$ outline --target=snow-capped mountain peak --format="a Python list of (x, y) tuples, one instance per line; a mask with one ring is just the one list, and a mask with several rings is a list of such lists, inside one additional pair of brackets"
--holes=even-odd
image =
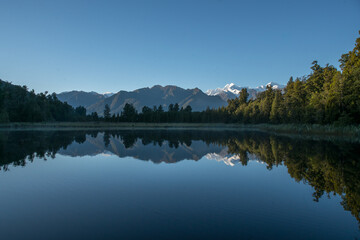
[(233, 83), (229, 83), (231, 84), (226, 84), (224, 87), (224, 89), (231, 89), (232, 87), (236, 87), (234, 88), (238, 87)]
[(108, 97), (110, 97), (115, 94), (111, 92), (106, 92), (102, 94), (103, 96), (107, 98)]
[(268, 88), (266, 87), (271, 87), (273, 89), (277, 89), (281, 90), (281, 89), (285, 88), (285, 85), (282, 85), (275, 82), (270, 82), (265, 85), (262, 85), (256, 88), (257, 90), (264, 91)]
[(234, 84), (235, 83), (232, 83), (225, 85), (224, 89), (223, 87), (224, 91), (230, 92), (235, 94), (239, 94), (240, 90), (244, 87), (240, 87)]
[(220, 94), (224, 92), (231, 93), (237, 95), (238, 95), (240, 91), (243, 87), (240, 87), (234, 84), (235, 83), (229, 83), (231, 84), (227, 84), (222, 88), (218, 88), (210, 90), (207, 90), (206, 93), (207, 95), (214, 96)]
[(266, 84), (272, 87), (274, 89), (279, 89), (280, 90), (285, 88), (287, 86), (283, 85), (273, 82), (269, 82), (271, 83)]
[(265, 85), (261, 85), (255, 88), (245, 87), (240, 87), (233, 83), (227, 84), (222, 88), (211, 89), (206, 91), (206, 95), (214, 96), (218, 95), (225, 100), (232, 99), (238, 96), (242, 88), (247, 88), (249, 94), (249, 98), (254, 99), (255, 99), (257, 93), (265, 91), (268, 85), (269, 86), (273, 89), (278, 89), (280, 90), (286, 87), (285, 86), (274, 82), (270, 82)]

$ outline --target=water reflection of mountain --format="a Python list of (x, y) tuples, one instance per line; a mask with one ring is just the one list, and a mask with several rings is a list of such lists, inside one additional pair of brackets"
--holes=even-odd
[(261, 162), (270, 170), (274, 167), (280, 165), (286, 166), (289, 174), (295, 181), (301, 181), (312, 187), (314, 191), (313, 196), (314, 201), (319, 201), (324, 195), (329, 197), (333, 194), (341, 195), (343, 209), (351, 212), (360, 223), (360, 145), (356, 143), (337, 141), (321, 141), (296, 138), (282, 137), (265, 133), (241, 131), (237, 132), (221, 131), (131, 131), (127, 131), (41, 131), (0, 131), (0, 168), (6, 171), (11, 166), (23, 166), (37, 158), (46, 159), (55, 157), (56, 153), (72, 156), (96, 155), (102, 153), (111, 153), (121, 157), (131, 156), (138, 159), (151, 161), (157, 163), (163, 162), (172, 163), (187, 159), (197, 160), (205, 157), (223, 161), (229, 165), (239, 164), (246, 166), (250, 160), (257, 160)]
[(57, 153), (74, 157), (79, 156), (94, 156), (103, 153), (110, 153), (118, 156), (122, 158), (125, 157), (132, 157), (137, 159), (159, 163), (163, 162), (168, 163), (175, 163), (186, 159), (189, 160), (198, 160), (210, 153), (219, 153), (225, 148), (215, 144), (207, 144), (203, 141), (199, 140), (191, 141), (187, 143), (176, 142), (176, 143), (170, 141), (154, 142), (145, 142), (141, 139), (137, 139), (129, 146), (125, 146), (123, 137), (109, 137), (107, 145), (104, 139), (106, 133), (99, 133), (96, 137), (89, 135), (86, 136), (86, 141), (82, 143), (74, 142), (64, 149), (60, 149)]

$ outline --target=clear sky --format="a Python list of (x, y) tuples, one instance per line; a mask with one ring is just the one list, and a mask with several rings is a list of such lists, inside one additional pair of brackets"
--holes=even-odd
[(318, 60), (321, 65), (328, 63), (338, 67), (338, 60), (342, 54), (352, 49), (360, 29), (360, 0), (348, 0), (246, 1), (215, 0), (197, 1), (176, 0), (159, 1), (155, 0), (103, 1), (52, 0), (36, 1), (0, 0), (0, 78), (18, 85), (26, 85), (37, 92), (43, 91), (56, 92), (71, 90), (78, 90), (103, 92), (135, 89), (159, 84), (164, 85), (176, 85), (186, 88), (198, 87), (203, 90), (219, 87), (231, 82), (241, 86), (256, 86), (272, 81), (285, 84), (291, 76), (302, 76), (308, 74), (312, 60)]

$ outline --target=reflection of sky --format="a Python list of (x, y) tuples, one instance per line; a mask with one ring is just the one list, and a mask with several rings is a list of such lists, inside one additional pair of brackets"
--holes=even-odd
[[(9, 166), (9, 171), (0, 172), (1, 206), (5, 206), (0, 217), (0, 228), (6, 239), (22, 239), (28, 236), (33, 236), (40, 225), (46, 229), (36, 239), (50, 239), (48, 233), (63, 231), (56, 236), (60, 239), (95, 236), (106, 230), (112, 238), (128, 239), (130, 234), (135, 234), (139, 238), (149, 237), (159, 239), (155, 233), (160, 233), (169, 238), (207, 238), (232, 235), (241, 238), (259, 238), (263, 235), (276, 240), (280, 236), (288, 238), (302, 238), (350, 239), (356, 237), (357, 225), (356, 219), (349, 212), (344, 210), (339, 195), (327, 200), (326, 192), (317, 204), (313, 199), (314, 186), (304, 181), (298, 183), (289, 175), (294, 173), (291, 165), (273, 166), (271, 172), (258, 158), (255, 151), (250, 149), (254, 154), (247, 152), (248, 165), (236, 155), (229, 154), (227, 147), (196, 140), (183, 144), (176, 144), (176, 137), (169, 137), (173, 142), (163, 140), (161, 146), (148, 140), (142, 141), (138, 138), (110, 137), (108, 146), (104, 144), (104, 134), (87, 135), (85, 143), (74, 142), (58, 152), (53, 159), (47, 155), (46, 161), (35, 157), (33, 164), (28, 162), (24, 168)], [(12, 227), (15, 222), (22, 231), (15, 231)], [(122, 138), (129, 143), (125, 148)], [(68, 232), (72, 237), (65, 236)]]
[(293, 239), (351, 239), (356, 236), (357, 222), (349, 213), (344, 211), (340, 203), (340, 197), (322, 198), (318, 204), (312, 200), (312, 187), (305, 184), (295, 182), (289, 175), (285, 166), (277, 167), (270, 171), (265, 166), (252, 161), (245, 167), (238, 164), (232, 168), (214, 161), (203, 161), (206, 157), (199, 161), (182, 161), (175, 164), (151, 164), (145, 161), (136, 161), (130, 157), (120, 158), (115, 155), (102, 154), (94, 156), (72, 157), (57, 154), (55, 159), (45, 161), (35, 158), (34, 163), (24, 168), (14, 168), (0, 174), (1, 205), (6, 207), (2, 209), (0, 230), (4, 239), (28, 239), (32, 236), (42, 239), (64, 239), (73, 237), (78, 238), (89, 238), (102, 235), (105, 230), (108, 237), (128, 239), (130, 235), (137, 238), (152, 237), (158, 239), (159, 234), (171, 239), (190, 238), (204, 238), (208, 239), (220, 236), (239, 236), (257, 239), (265, 236), (269, 239), (277, 239), (281, 236)]

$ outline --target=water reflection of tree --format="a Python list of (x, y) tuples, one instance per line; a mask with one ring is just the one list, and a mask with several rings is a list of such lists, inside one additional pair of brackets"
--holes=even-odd
[[(0, 170), (8, 170), (8, 166), (11, 164), (15, 166), (25, 166), (27, 162), (32, 162), (35, 157), (45, 159), (54, 158), (56, 153), (61, 149), (66, 149), (68, 145), (74, 142), (81, 144), (85, 142), (88, 136), (95, 139), (101, 132), (97, 131), (0, 131)], [(120, 139), (126, 148), (132, 148), (139, 138), (144, 146), (150, 144), (161, 147), (165, 141), (168, 142), (169, 147), (175, 149), (182, 145), (191, 146), (193, 140), (201, 140), (207, 144), (224, 142), (229, 133), (221, 133), (213, 134), (213, 132), (203, 131), (168, 131), (165, 130), (161, 131), (103, 131), (103, 139), (105, 147), (109, 147), (111, 139)]]
[(350, 211), (357, 219), (360, 223), (360, 157), (360, 149), (358, 144), (339, 142), (318, 141), (294, 139), (256, 134), (253, 133), (248, 135), (239, 135), (235, 138), (231, 138), (227, 142), (229, 153), (238, 154), (243, 165), (247, 164), (246, 153), (255, 154), (257, 158), (266, 164), (268, 169), (272, 169), (275, 166), (282, 164), (286, 166), (291, 177), (298, 181), (302, 181), (313, 187), (314, 191), (313, 195), (314, 201), (318, 201), (325, 193), (329, 198), (331, 194), (337, 194), (341, 196), (344, 209)]
[[(269, 170), (278, 165), (285, 165), (291, 177), (297, 181), (302, 181), (314, 188), (313, 201), (319, 201), (325, 195), (337, 194), (341, 196), (344, 209), (350, 211), (360, 223), (360, 149), (359, 144), (340, 142), (307, 140), (282, 137), (255, 132), (197, 131), (136, 131), (105, 131), (103, 137), (105, 147), (109, 146), (112, 139), (120, 139), (126, 149), (134, 147), (138, 140), (144, 145), (150, 145), (159, 146), (159, 152), (165, 141), (174, 150), (182, 145), (191, 146), (193, 141), (202, 141), (208, 144), (220, 145), (228, 148), (228, 153), (238, 155), (243, 166), (248, 164), (250, 154), (265, 163)], [(0, 168), (6, 171), (9, 165), (24, 166), (28, 162), (32, 162), (35, 157), (44, 159), (53, 158), (60, 149), (66, 149), (68, 145), (74, 142), (81, 144), (85, 142), (88, 137), (97, 138), (99, 131), (93, 131), (20, 131), (0, 132)]]
[(68, 145), (75, 141), (79, 143), (85, 142), (86, 136), (84, 132), (49, 131), (48, 132), (42, 131), (13, 131), (9, 132), (0, 132), (0, 169), (8, 170), (8, 165), (11, 164), (15, 166), (25, 166), (27, 162), (32, 162), (35, 157), (46, 160), (49, 158), (54, 158), (56, 153), (62, 148), (66, 149)]

